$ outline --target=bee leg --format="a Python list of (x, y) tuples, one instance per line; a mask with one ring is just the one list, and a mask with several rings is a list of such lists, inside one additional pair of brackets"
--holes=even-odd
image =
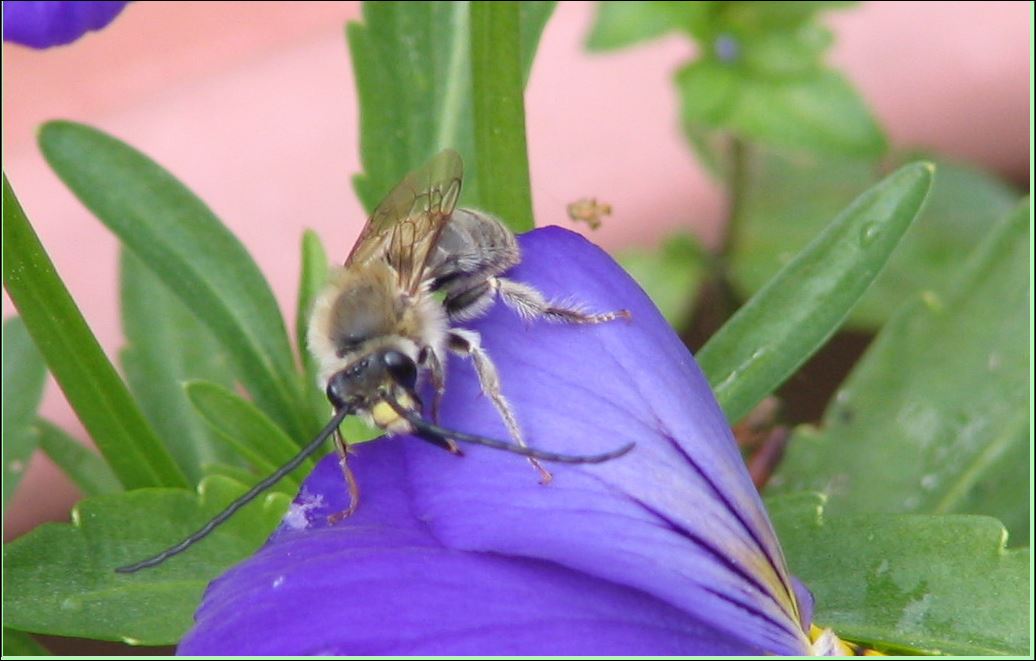
[(434, 423), (438, 424), (442, 398), (445, 392), (445, 376), (443, 363), (435, 351), (430, 349), (428, 351), (425, 363), (429, 371), (430, 380), (434, 391), (434, 396), (432, 402), (431, 416)]
[(532, 286), (503, 278), (490, 278), (490, 284), (499, 294), (504, 303), (514, 310), (524, 319), (544, 318), (549, 321), (564, 323), (589, 324), (603, 323), (619, 319), (629, 319), (631, 316), (628, 310), (623, 310), (594, 314), (588, 313), (571, 304), (567, 305), (549, 302), (541, 293)]
[[(434, 392), (432, 403), (431, 415), (433, 423), (438, 424), (442, 400), (445, 393), (445, 371), (443, 362), (433, 348), (425, 346), (420, 355), (420, 362), (427, 367)], [(454, 455), (464, 455), (457, 443), (451, 439), (442, 439), (442, 446)]]
[(359, 504), (359, 487), (354, 475), (348, 465), (347, 457), (349, 450), (348, 445), (340, 432), (337, 429), (334, 434), (334, 438), (336, 450), (339, 457), (339, 464), (346, 482), (350, 499), (349, 507), (345, 510), (328, 515), (327, 520), (330, 525), (334, 525), (343, 519), (352, 515), (355, 511)]
[[(507, 427), (510, 434), (517, 444), (523, 447), (528, 447), (510, 405), (502, 393), (500, 380), (495, 366), (481, 345), (481, 337), (477, 332), (465, 329), (456, 328), (449, 331), (449, 348), (456, 353), (471, 359), (479, 380), (483, 393), (490, 398)], [(552, 475), (537, 459), (529, 457), (529, 461), (539, 473), (541, 484), (548, 484), (552, 479)]]

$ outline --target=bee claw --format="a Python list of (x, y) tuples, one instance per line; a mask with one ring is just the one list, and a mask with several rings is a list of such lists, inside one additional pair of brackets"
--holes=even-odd
[(355, 512), (357, 508), (356, 505), (359, 503), (351, 503), (348, 509), (327, 515), (327, 521), (328, 525), (336, 525), (341, 521), (352, 516)]
[(553, 476), (551, 472), (545, 468), (543, 466), (539, 461), (534, 458), (529, 458), (530, 462), (540, 475), (539, 483), (542, 485), (548, 485), (553, 481)]

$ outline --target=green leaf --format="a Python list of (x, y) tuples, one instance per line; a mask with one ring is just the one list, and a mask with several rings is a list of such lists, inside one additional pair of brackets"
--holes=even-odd
[(1032, 298), (1028, 286), (1029, 260), (1029, 206), (1026, 202), (989, 232), (970, 259), (958, 265), (959, 280), (944, 293), (929, 292), (908, 304), (888, 323), (843, 386), (825, 414), (821, 431), (802, 429), (795, 434), (772, 486), (782, 490), (810, 489), (830, 492), (828, 510), (834, 515), (861, 512), (910, 512), (990, 514), (1011, 522), (1011, 532), (1021, 543), (1027, 539), (1030, 515), (1029, 480), (1029, 319)]
[(740, 77), (735, 69), (718, 61), (702, 59), (691, 63), (678, 70), (675, 81), (681, 101), (681, 117), (685, 127), (703, 126), (708, 127), (718, 127), (729, 115), (737, 99)]
[(1004, 550), (1004, 528), (993, 518), (970, 516), (880, 515), (829, 515), (820, 496), (813, 493), (769, 499), (767, 505), (793, 573), (807, 585), (816, 598), (815, 624), (832, 629), (841, 637), (897, 654), (1024, 655), (1030, 650), (1029, 550)]
[(696, 356), (729, 420), (737, 421), (785, 380), (835, 332), (885, 263), (918, 213), (931, 187), (933, 165), (919, 162), (905, 166), (859, 197), (722, 327)]
[[(452, 147), (462, 154), (466, 166), (463, 200), (481, 200), (478, 164), (475, 151), (469, 24), (469, 2), (376, 2), (363, 4), (363, 23), (350, 23), (346, 30), (353, 62), (360, 105), (361, 160), (364, 172), (353, 179), (360, 201), (369, 212), (409, 172), (443, 148)], [(554, 6), (554, 2), (536, 2), (522, 8), (519, 14), (521, 71), (527, 80), (539, 34)]]
[(477, 0), (472, 3), (470, 20), (474, 109), (475, 151), (480, 181), (494, 183), (480, 188), (477, 206), (499, 217), (514, 231), (531, 230), (534, 226), (527, 149), (525, 137), (525, 118), (520, 50), (519, 3), (501, 0)]
[(855, 5), (855, 2), (833, 1), (818, 2), (809, 0), (801, 1), (757, 2), (729, 2), (719, 3), (716, 22), (724, 29), (742, 35), (758, 38), (770, 34), (777, 34), (796, 31), (810, 21), (815, 21), (819, 12), (835, 9), (842, 9)]
[[(797, 156), (793, 158), (773, 152), (762, 152), (752, 163), (746, 195), (742, 198), (735, 241), (732, 249), (731, 278), (740, 295), (747, 297), (762, 287), (850, 201), (878, 179), (874, 164), (863, 160)], [(1014, 208), (1019, 195), (989, 175), (949, 162), (936, 161), (937, 174), (928, 203), (881, 275), (852, 312), (849, 326), (871, 328), (882, 325), (906, 297), (932, 287), (942, 287), (957, 274), (958, 265), (996, 222)]]
[[(208, 464), (204, 467), (206, 476), (220, 476), (228, 478), (240, 483), (252, 485), (256, 483), (265, 476), (259, 474), (253, 470), (239, 466), (220, 463)], [(271, 491), (277, 491), (288, 495), (294, 497), (296, 492), (292, 486), (283, 482), (280, 482), (271, 487)]]
[(186, 486), (186, 480), (147, 422), (90, 330), (56, 271), (24, 213), (5, 175), (3, 181), (3, 274), (4, 284), (34, 342), (79, 418), (124, 486), (131, 488), (151, 486)]
[(192, 616), (209, 581), (257, 549), (288, 508), (290, 498), (282, 494), (269, 494), (248, 506), (203, 541), (157, 567), (129, 575), (115, 574), (114, 569), (151, 555), (191, 534), (245, 489), (243, 485), (222, 477), (206, 478), (199, 487), (200, 495), (180, 489), (144, 489), (83, 500), (73, 511), (73, 524), (45, 524), (4, 547), (4, 625), (37, 633), (123, 641), (135, 645), (174, 645), (192, 624)]
[(2, 415), (3, 451), (3, 496), (4, 510), (18, 485), (38, 444), (38, 438), (32, 427), (43, 393), (47, 369), (20, 317), (13, 317), (4, 321), (2, 330), (3, 376), (2, 384), (4, 396)]
[(590, 51), (602, 51), (618, 49), (643, 41), (659, 37), (673, 30), (682, 29), (695, 31), (706, 19), (717, 3), (709, 2), (609, 1), (598, 3), (598, 9), (592, 29), (587, 39), (586, 46)]
[(43, 451), (86, 496), (90, 496), (120, 492), (122, 488), (116, 476), (100, 456), (67, 434), (57, 426), (43, 419), (38, 419), (35, 425), (40, 447)]
[(287, 333), (271, 289), (243, 246), (196, 196), (152, 160), (125, 144), (93, 128), (69, 122), (49, 122), (40, 131), (39, 143), (48, 163), (77, 196), (209, 328), (231, 358), (241, 380), (260, 406), (295, 438), (302, 439), (315, 429), (305, 415)]
[(839, 73), (829, 70), (818, 70), (810, 74), (784, 79), (767, 78), (754, 75), (744, 75), (739, 78), (735, 102), (721, 125), (743, 139), (787, 149), (863, 157), (880, 155), (888, 148), (884, 135), (859, 95)]
[(313, 303), (319, 293), (327, 283), (329, 272), (329, 263), (327, 255), (319, 236), (311, 230), (306, 230), (302, 238), (301, 265), (295, 326), (297, 349), (309, 381), (316, 383), (316, 364), (307, 346), (307, 335)]
[(119, 354), (129, 386), (144, 412), (181, 468), (194, 484), (202, 477), (202, 463), (232, 458), (223, 445), (214, 442), (207, 428), (194, 412), (183, 391), (182, 383), (191, 379), (204, 379), (232, 386), (233, 379), (229, 377), (228, 358), (209, 331), (136, 256), (123, 248), (120, 259), (121, 306), (123, 331), (128, 343)]
[(520, 52), (523, 86), (527, 84), (542, 33), (558, 2), (550, 0), (526, 0), (519, 3)]
[(882, 131), (858, 94), (839, 73), (823, 67), (822, 56), (832, 42), (830, 31), (816, 22), (816, 12), (845, 3), (733, 3), (603, 2), (587, 44), (590, 49), (599, 50), (620, 47), (682, 28), (696, 39), (699, 57), (685, 64), (675, 79), (681, 100), (681, 122), (695, 149), (714, 161), (704, 129), (721, 129), (746, 142), (757, 142), (796, 150), (862, 156), (880, 156), (888, 146)]
[[(185, 385), (186, 394), (191, 404), (222, 440), (261, 472), (270, 473), (293, 458), (300, 449), (276, 424), (254, 405), (223, 386), (209, 382), (193, 381)], [(299, 468), (285, 478), (294, 491), (314, 466), (313, 459), (307, 459)]]
[(694, 237), (688, 234), (678, 234), (668, 238), (658, 250), (629, 249), (616, 254), (617, 260), (647, 293), (672, 326), (679, 327), (689, 321), (706, 266), (707, 254)]
[(27, 633), (6, 628), (3, 628), (3, 657), (17, 656), (52, 656), (53, 654), (45, 648), (30, 635)]
[(297, 348), (303, 368), (303, 387), (314, 415), (318, 418), (326, 417), (328, 403), (325, 394), (316, 385), (319, 377), (317, 364), (308, 347), (307, 337), (309, 324), (313, 303), (321, 290), (327, 284), (329, 271), (329, 261), (319, 236), (311, 230), (305, 230), (302, 241), (302, 254), (295, 327)]
[(782, 79), (813, 74), (821, 67), (823, 54), (830, 46), (833, 40), (830, 31), (814, 23), (806, 22), (792, 30), (767, 32), (759, 37), (743, 42), (743, 65), (755, 75), (766, 78)]
[(1004, 424), (1004, 436), (991, 440), (986, 453), (970, 467), (971, 474), (961, 475), (957, 481), (958, 488), (940, 503), (940, 509), (953, 512), (987, 514), (999, 519), (1010, 533), (1010, 546), (1028, 546), (1032, 520), (1032, 500), (1028, 496), (1031, 491), (1027, 467), (1031, 464), (1030, 423), (1022, 416), (1017, 416), (1012, 430), (1008, 424)]
[(704, 123), (689, 121), (682, 121), (681, 127), (696, 157), (707, 172), (718, 180), (724, 180), (733, 169), (732, 144), (731, 136), (711, 129)]
[[(346, 29), (353, 63), (360, 106), (360, 145), (363, 173), (353, 178), (357, 194), (368, 212), (410, 171), (441, 149), (451, 146), (461, 152), (471, 171), (473, 148), (470, 67), (468, 32), (469, 9), (467, 3), (429, 2), (369, 2), (363, 4), (363, 23), (350, 23)], [(464, 187), (467, 194), (477, 192), (477, 179), (469, 174), (465, 178)]]

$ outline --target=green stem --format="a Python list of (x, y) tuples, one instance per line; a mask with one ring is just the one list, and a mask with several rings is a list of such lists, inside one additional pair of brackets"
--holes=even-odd
[(739, 301), (730, 279), (730, 255), (737, 241), (741, 215), (748, 186), (748, 145), (738, 137), (730, 136), (729, 152), (728, 208), (718, 247), (707, 262), (707, 275), (702, 281), (698, 295), (698, 302), (691, 315), (692, 323), (684, 334), (685, 341), (692, 347), (700, 347), (721, 328), (737, 310)]
[(479, 171), (480, 207), (500, 217), (513, 231), (525, 231), (534, 227), (525, 127), (519, 10), (518, 2), (479, 0), (471, 3), (470, 27), (476, 161)]
[(749, 158), (748, 151), (748, 145), (740, 138), (732, 135), (730, 146), (730, 171), (728, 189), (728, 210), (718, 253), (722, 258), (722, 265), (726, 267), (727, 259), (737, 242), (744, 202), (747, 191)]

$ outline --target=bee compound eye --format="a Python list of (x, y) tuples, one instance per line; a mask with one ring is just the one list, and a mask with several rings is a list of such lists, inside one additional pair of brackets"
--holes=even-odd
[(388, 351), (383, 354), (382, 360), (385, 366), (392, 377), (398, 384), (411, 391), (416, 387), (417, 373), (416, 365), (412, 359), (400, 352), (396, 351)]
[(349, 391), (347, 374), (343, 371), (333, 375), (329, 380), (326, 389), (327, 398), (337, 411), (346, 406)]

